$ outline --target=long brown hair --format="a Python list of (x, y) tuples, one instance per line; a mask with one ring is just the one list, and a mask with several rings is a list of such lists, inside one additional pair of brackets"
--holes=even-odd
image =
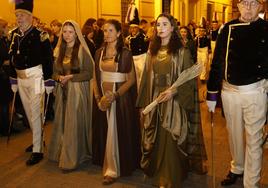
[[(79, 63), (78, 58), (78, 53), (80, 45), (80, 41), (79, 41), (78, 37), (76, 37), (71, 56), (71, 62), (70, 60), (71, 68), (71, 73), (79, 73), (80, 71)], [(63, 61), (65, 56), (67, 45), (66, 41), (63, 39), (63, 35), (62, 37), (61, 35), (62, 39), (59, 50), (59, 55), (56, 62), (58, 67), (62, 70), (62, 74), (64, 74), (63, 69)], [(63, 28), (65, 26), (72, 26), (73, 28), (76, 33), (75, 28), (71, 22), (67, 22), (61, 27)]]
[(172, 15), (166, 13), (162, 13), (157, 17), (155, 26), (154, 27), (154, 33), (151, 44), (150, 45), (149, 50), (152, 55), (153, 56), (157, 55), (158, 51), (161, 47), (161, 39), (158, 35), (157, 37), (157, 22), (160, 17), (166, 17), (169, 21), (171, 25), (174, 28), (172, 33), (167, 47), (168, 49), (168, 53), (171, 54), (176, 54), (183, 45), (178, 35), (178, 28), (177, 23)]
[[(119, 60), (120, 53), (121, 53), (124, 46), (124, 41), (122, 31), (121, 23), (118, 21), (114, 19), (110, 19), (104, 22), (106, 23), (103, 24), (110, 24), (114, 26), (117, 32), (120, 32), (120, 34), (118, 38), (117, 39), (116, 48), (117, 54), (115, 58), (115, 61), (118, 62)], [(104, 46), (106, 46), (106, 43), (104, 43)]]

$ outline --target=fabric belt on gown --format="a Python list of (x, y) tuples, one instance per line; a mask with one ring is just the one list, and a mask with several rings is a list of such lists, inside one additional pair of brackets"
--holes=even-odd
[(102, 82), (114, 82), (118, 83), (123, 82), (127, 80), (127, 75), (126, 73), (112, 72), (102, 71), (101, 74), (101, 78)]
[[(105, 154), (104, 165), (103, 170), (104, 176), (110, 176), (115, 178), (120, 176), (120, 165), (119, 158), (118, 137), (117, 129), (116, 110), (116, 101), (115, 101), (113, 102), (112, 102), (111, 106), (106, 112), (107, 121), (108, 125), (107, 135), (106, 148)], [(123, 82), (127, 80), (127, 74), (125, 73), (113, 72), (101, 71), (101, 81), (104, 82), (111, 82), (118, 83)], [(115, 84), (113, 84), (113, 92), (115, 92)], [(104, 92), (103, 88), (102, 87), (102, 92)]]

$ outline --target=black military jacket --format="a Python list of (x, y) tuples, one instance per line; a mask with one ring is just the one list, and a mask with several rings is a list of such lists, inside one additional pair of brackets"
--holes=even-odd
[(196, 40), (196, 48), (203, 48), (208, 47), (208, 50), (211, 50), (211, 42), (209, 38), (207, 37), (209, 36), (205, 36), (201, 37), (197, 37)]
[(130, 48), (132, 52), (132, 55), (139, 55), (147, 52), (149, 44), (149, 42), (146, 38), (145, 34), (143, 32), (139, 32), (136, 36), (130, 38)]
[(211, 30), (210, 34), (211, 32), (211, 41), (216, 41), (218, 35), (219, 29), (215, 30)]
[(207, 86), (208, 90), (208, 93), (214, 93), (220, 90), (221, 84), (223, 79), (231, 84), (236, 85), (244, 85), (251, 84), (265, 78), (266, 80), (268, 77), (268, 22), (261, 19), (254, 22), (248, 23), (241, 22), (237, 19), (224, 25), (221, 29), (217, 39), (215, 50), (208, 82)]
[[(43, 68), (43, 74), (45, 80), (51, 78), (52, 74), (53, 60), (53, 54), (48, 34), (42, 31), (33, 26), (23, 34), (19, 30), (18, 28), (14, 29), (11, 33), (10, 37), (11, 41), (9, 53), (11, 62), (13, 67), (17, 69), (21, 70), (33, 67), (41, 64)], [(15, 74), (11, 76), (16, 76)]]

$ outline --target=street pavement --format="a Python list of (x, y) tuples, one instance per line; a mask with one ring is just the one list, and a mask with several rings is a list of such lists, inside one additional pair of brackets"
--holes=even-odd
[[(45, 152), (45, 159), (40, 163), (31, 167), (26, 167), (25, 162), (29, 157), (31, 153), (25, 153), (24, 150), (27, 146), (31, 144), (31, 133), (29, 129), (25, 129), (19, 133), (12, 135), (11, 139), (8, 145), (6, 143), (6, 137), (0, 137), (0, 188), (54, 188), (101, 188), (105, 187), (114, 188), (152, 188), (144, 179), (142, 171), (140, 170), (135, 171), (131, 177), (123, 178), (119, 178), (117, 182), (109, 186), (102, 186), (102, 169), (89, 163), (83, 165), (76, 170), (71, 172), (65, 173), (58, 168), (57, 163), (54, 163), (47, 160), (47, 149)], [(222, 116), (221, 109), (217, 108), (214, 117), (214, 138), (213, 142), (214, 146), (214, 163), (216, 179), (216, 188), (221, 188), (220, 181), (225, 177), (229, 170), (230, 152), (227, 137), (227, 131), (225, 125), (225, 121)], [(200, 175), (189, 173), (187, 180), (184, 181), (183, 188), (213, 188), (212, 181), (212, 166), (211, 143), (211, 131), (210, 114), (208, 113), (204, 102), (200, 103), (202, 114), (202, 125), (206, 149), (208, 157), (206, 164), (208, 171), (208, 173), (204, 175)], [(261, 188), (268, 188), (268, 149), (264, 149), (263, 167), (261, 181)], [(48, 146), (53, 123), (49, 122), (45, 129), (46, 142)], [(243, 184), (242, 180), (238, 180), (235, 185), (228, 187), (231, 188), (242, 188)]]

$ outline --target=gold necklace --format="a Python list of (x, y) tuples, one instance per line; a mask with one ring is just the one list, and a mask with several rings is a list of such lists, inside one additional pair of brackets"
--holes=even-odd
[(167, 59), (167, 48), (165, 47), (162, 48), (161, 47), (157, 54), (157, 60), (159, 61), (163, 61)]

